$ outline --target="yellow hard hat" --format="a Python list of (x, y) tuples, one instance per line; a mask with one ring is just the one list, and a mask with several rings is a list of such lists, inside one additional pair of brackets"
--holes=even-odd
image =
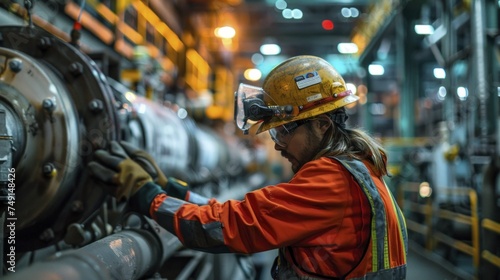
[(332, 65), (323, 59), (315, 56), (307, 55), (293, 57), (288, 59), (276, 66), (267, 76), (263, 84), (263, 100), (266, 106), (292, 106), (298, 109), (298, 113), (292, 117), (284, 119), (279, 116), (274, 116), (264, 120), (256, 133), (260, 133), (281, 125), (291, 122), (312, 117), (340, 108), (357, 101), (359, 98), (346, 88), (345, 81)]

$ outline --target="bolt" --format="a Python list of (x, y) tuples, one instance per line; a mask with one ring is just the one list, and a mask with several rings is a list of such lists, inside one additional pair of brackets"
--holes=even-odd
[(42, 168), (42, 170), (43, 174), (47, 177), (53, 177), (56, 173), (57, 171), (55, 167), (52, 163), (45, 163)]
[(46, 37), (41, 37), (43, 38), (40, 38), (38, 46), (41, 50), (46, 50), (51, 47), (52, 44), (50, 38)]
[(81, 75), (83, 72), (83, 68), (82, 64), (78, 63), (79, 62), (74, 62), (69, 66), (69, 70), (71, 74), (76, 77), (77, 76)]
[(52, 112), (54, 111), (56, 106), (55, 103), (52, 99), (48, 98), (46, 99), (44, 99), (42, 103), (42, 107), (48, 112)]
[(104, 105), (102, 101), (98, 99), (93, 99), (93, 100), (89, 102), (89, 109), (94, 113), (99, 113), (103, 111), (104, 107)]
[(22, 69), (23, 62), (19, 59), (17, 58), (13, 58), (13, 59), (9, 61), (9, 66), (12, 71), (16, 73), (20, 72)]

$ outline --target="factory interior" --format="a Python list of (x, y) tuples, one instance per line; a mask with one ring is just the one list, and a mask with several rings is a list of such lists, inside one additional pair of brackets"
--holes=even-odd
[(277, 250), (249, 254), (214, 254), (185, 248), (179, 239), (148, 218), (128, 211), (89, 175), (87, 165), (96, 149), (106, 147), (112, 141), (127, 141), (148, 152), (166, 174), (188, 183), (193, 192), (222, 201), (243, 198), (247, 192), (289, 180), (294, 175), (287, 160), (281, 157), (268, 133), (242, 132), (235, 123), (235, 92), (241, 83), (260, 87), (268, 73), (281, 62), (296, 55), (318, 55), (333, 65), (359, 100), (347, 106), (348, 126), (363, 128), (387, 150), (390, 175), (384, 179), (405, 216), (408, 235), (407, 279), (500, 280), (500, 27), (500, 0), (5, 0), (1, 0), (0, 7), (0, 219), (2, 279), (232, 279), (268, 280)]

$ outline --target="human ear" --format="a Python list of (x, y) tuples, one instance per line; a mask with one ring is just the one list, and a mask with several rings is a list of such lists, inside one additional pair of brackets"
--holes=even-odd
[(322, 117), (318, 119), (318, 127), (322, 134), (323, 134), (332, 126), (332, 122), (329, 118), (325, 117)]

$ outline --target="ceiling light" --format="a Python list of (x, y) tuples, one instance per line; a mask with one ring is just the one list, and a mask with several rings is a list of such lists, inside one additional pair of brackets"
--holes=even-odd
[(420, 24), (416, 24), (414, 27), (415, 32), (420, 35), (429, 35), (434, 33), (434, 29), (432, 25)]
[(260, 52), (264, 55), (276, 55), (280, 53), (281, 51), (281, 49), (279, 45), (275, 44), (263, 44), (260, 48)]
[(230, 39), (234, 37), (236, 32), (234, 28), (229, 26), (225, 26), (223, 27), (219, 27), (214, 30), (215, 35), (220, 38)]
[(259, 70), (255, 68), (251, 68), (244, 71), (244, 76), (247, 80), (252, 81), (258, 81), (262, 76), (262, 72)]
[(277, 0), (275, 3), (275, 7), (280, 10), (284, 10), (287, 6), (287, 2), (283, 0)]
[(351, 17), (351, 10), (348, 8), (342, 8), (341, 11), (342, 16), (347, 17), (345, 18)]
[(437, 96), (439, 100), (444, 100), (447, 94), (447, 91), (445, 87), (441, 86), (438, 90)]
[(346, 83), (346, 88), (349, 90), (351, 90), (352, 94), (356, 94), (357, 92), (357, 87), (352, 83)]
[(252, 55), (251, 60), (252, 61), (254, 65), (259, 65), (264, 62), (264, 58), (262, 54), (258, 53), (256, 53)]
[(354, 17), (355, 18), (359, 16), (359, 10), (357, 8), (351, 7), (353, 8), (350, 8), (351, 17)]
[(383, 75), (385, 71), (384, 67), (382, 65), (376, 64), (371, 64), (368, 66), (368, 70), (371, 75), (376, 76)]
[(468, 95), (468, 89), (464, 87), (458, 87), (457, 90), (457, 94), (460, 100), (463, 101), (467, 99)]
[(435, 78), (440, 79), (444, 79), (446, 77), (446, 73), (444, 69), (442, 68), (434, 68), (433, 73), (435, 77)]
[(295, 19), (301, 19), (303, 16), (303, 12), (299, 9), (293, 9), (292, 12), (292, 17)]
[(282, 16), (286, 19), (291, 19), (292, 17), (292, 10), (287, 8), (288, 9), (284, 9), (282, 12)]
[(337, 47), (338, 51), (343, 54), (349, 54), (356, 53), (358, 52), (358, 48), (356, 44), (354, 43), (339, 43)]

